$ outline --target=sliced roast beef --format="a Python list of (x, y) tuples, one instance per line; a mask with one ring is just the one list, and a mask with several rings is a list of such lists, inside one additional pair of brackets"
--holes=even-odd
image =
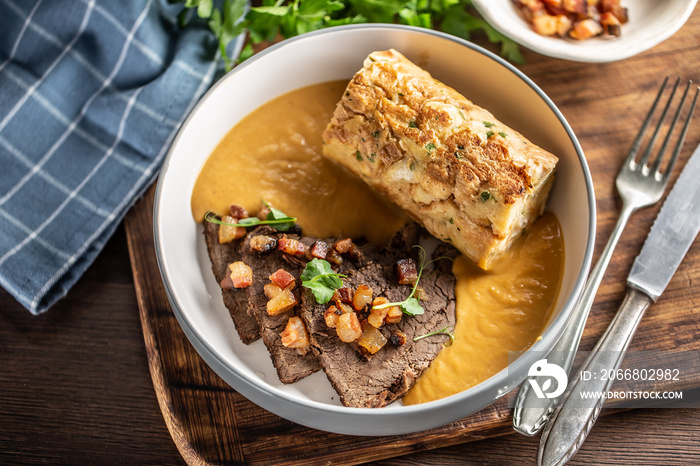
[[(281, 233), (267, 226), (260, 226), (248, 234), (241, 244), (240, 259), (253, 269), (253, 284), (245, 289), (247, 300), (247, 314), (256, 320), (262, 339), (270, 354), (280, 380), (284, 383), (293, 383), (313, 373), (320, 369), (320, 363), (312, 351), (302, 355), (297, 349), (285, 347), (282, 343), (280, 334), (284, 329), (290, 317), (296, 315), (297, 306), (280, 314), (271, 316), (267, 311), (267, 305), (268, 299), (264, 292), (264, 286), (270, 282), (269, 276), (281, 268), (290, 273), (298, 279), (305, 263), (303, 259), (294, 257), (280, 251), (276, 248), (261, 252), (251, 248), (251, 242), (255, 245), (257, 236), (264, 236), (276, 239), (287, 238), (299, 240), (298, 235)], [(293, 291), (298, 300), (301, 291), (297, 279), (297, 286)], [(313, 239), (304, 239), (308, 243)]]
[[(219, 243), (218, 233), (219, 225), (205, 220), (203, 224), (206, 244), (214, 275), (219, 284), (224, 279), (228, 264), (239, 260), (241, 240), (223, 244)], [(260, 338), (259, 326), (256, 320), (247, 313), (247, 297), (244, 289), (222, 289), (223, 302), (230, 314), (242, 342), (248, 344)]]
[[(419, 284), (425, 293), (421, 305), (426, 310), (423, 314), (414, 316), (404, 315), (399, 324), (386, 324), (379, 329), (389, 342), (369, 359), (354, 343), (344, 343), (337, 335), (336, 330), (327, 326), (323, 315), (330, 304), (317, 304), (314, 295), (305, 289), (302, 295), (301, 315), (309, 330), (312, 350), (316, 353), (331, 384), (338, 393), (343, 405), (355, 407), (383, 407), (405, 394), (442, 349), (449, 336), (440, 334), (414, 341), (416, 337), (454, 326), (455, 321), (454, 276), (439, 270), (425, 270)], [(344, 281), (345, 285), (355, 290), (360, 284), (371, 287), (374, 296), (384, 296), (391, 302), (400, 302), (410, 294), (411, 285), (400, 285), (394, 275), (393, 266), (400, 258), (412, 257), (415, 251), (411, 246), (417, 243), (416, 229), (404, 229), (383, 252), (380, 259), (356, 270), (344, 271), (349, 276)]]

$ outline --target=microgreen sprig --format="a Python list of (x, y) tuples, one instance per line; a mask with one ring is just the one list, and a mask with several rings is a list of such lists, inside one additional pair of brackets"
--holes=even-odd
[(240, 219), (235, 223), (227, 223), (217, 218), (215, 212), (209, 211), (205, 214), (204, 219), (209, 222), (221, 225), (244, 227), (248, 228), (260, 225), (270, 225), (277, 230), (282, 232), (287, 231), (292, 228), (297, 220), (297, 217), (290, 217), (281, 211), (270, 206), (267, 202), (263, 200), (264, 205), (271, 211), (267, 215), (265, 220), (261, 220), (257, 217), (248, 217)]
[(331, 300), (335, 290), (343, 286), (342, 278), (346, 278), (346, 275), (335, 273), (332, 269), (330, 263), (322, 259), (314, 258), (305, 267), (300, 277), (302, 281), (302, 286), (311, 290), (318, 304), (324, 304)]
[(448, 335), (451, 338), (445, 342), (445, 346), (448, 346), (452, 344), (456, 338), (452, 332), (454, 331), (454, 326), (447, 326), (443, 328), (420, 336), (414, 337), (413, 341), (415, 342), (428, 337), (440, 334)]

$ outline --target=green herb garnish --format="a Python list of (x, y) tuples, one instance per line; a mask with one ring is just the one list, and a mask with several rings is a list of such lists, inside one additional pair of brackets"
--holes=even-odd
[(380, 131), (375, 131), (371, 133), (371, 136), (375, 138), (378, 138), (380, 134)]
[(425, 148), (428, 152), (429, 155), (434, 149), (435, 151), (436, 147), (434, 143), (428, 143), (425, 147)]
[(413, 316), (424, 314), (424, 308), (420, 305), (420, 301), (414, 296), (424, 270), (431, 263), (446, 257), (440, 257), (432, 260), (426, 263), (426, 252), (421, 246), (415, 245), (414, 247), (419, 249), (419, 265), (417, 278), (415, 283), (412, 288), (410, 293), (407, 298), (400, 302), (392, 302), (371, 307), (374, 309), (382, 309), (390, 307), (397, 306), (406, 314)]
[(302, 285), (312, 291), (318, 304), (324, 304), (331, 300), (335, 290), (343, 286), (342, 278), (347, 276), (333, 272), (329, 262), (315, 258), (306, 265), (300, 277), (302, 281)]
[(505, 138), (507, 138), (508, 135), (506, 134), (508, 133), (502, 132), (497, 133), (502, 137)]
[(440, 334), (448, 335), (451, 338), (445, 342), (445, 347), (450, 345), (454, 342), (455, 338), (453, 333), (454, 327), (448, 326), (436, 331), (435, 331), (416, 337), (414, 337), (413, 342), (418, 341), (424, 338)]
[(495, 125), (494, 124), (494, 123), (488, 121), (484, 121), (483, 123), (486, 128), (490, 128)]
[(363, 158), (361, 154), (358, 149), (358, 151), (356, 151), (355, 156), (358, 161), (363, 161)]
[(209, 211), (205, 214), (204, 219), (209, 222), (221, 225), (244, 227), (248, 228), (260, 225), (270, 225), (277, 230), (282, 232), (287, 231), (292, 228), (297, 220), (295, 217), (290, 217), (281, 211), (270, 206), (267, 202), (263, 200), (264, 205), (271, 211), (267, 215), (265, 220), (261, 220), (257, 217), (249, 217), (240, 219), (235, 223), (230, 223), (224, 222), (217, 218), (215, 212)]
[(486, 137), (489, 138), (493, 137), (495, 133), (492, 131), (490, 130), (486, 132)]
[(485, 202), (491, 199), (492, 197), (489, 191), (482, 191), (480, 195), (481, 199)]
[(523, 63), (523, 58), (517, 43), (498, 32), (480, 16), (473, 7), (471, 0), (422, 1), (410, 0), (390, 0), (381, 2), (374, 0), (263, 0), (259, 6), (248, 8), (248, 0), (224, 0), (223, 4), (209, 0), (185, 0), (185, 9), (180, 16), (180, 24), (184, 26), (196, 16), (207, 23), (217, 39), (220, 52), (228, 72), (235, 64), (228, 47), (230, 42), (243, 33), (247, 33), (246, 43), (239, 57), (240, 62), (253, 55), (253, 46), (260, 43), (274, 41), (277, 36), (287, 38), (315, 30), (346, 24), (367, 23), (396, 23), (438, 30), (469, 40), (473, 33), (483, 33), (489, 41), (501, 46), (501, 55), (515, 63)]
[(408, 125), (411, 128), (417, 128), (416, 122), (414, 121), (410, 121)]

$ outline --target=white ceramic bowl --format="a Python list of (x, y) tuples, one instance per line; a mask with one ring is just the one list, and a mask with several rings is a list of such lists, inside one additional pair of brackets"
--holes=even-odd
[(484, 18), (497, 30), (530, 50), (552, 57), (582, 62), (609, 62), (625, 59), (649, 49), (669, 38), (683, 26), (696, 6), (697, 0), (623, 0), (622, 5), (629, 8), (629, 22), (623, 25), (620, 37), (616, 38), (599, 37), (581, 41), (565, 38), (547, 37), (537, 34), (521, 15), (512, 0), (474, 0), (474, 5)]
[[(154, 214), (155, 239), (158, 262), (173, 310), (184, 332), (205, 361), (230, 385), (253, 402), (274, 413), (297, 423), (331, 432), (361, 435), (390, 435), (424, 430), (448, 423), (478, 411), (508, 392), (523, 380), (530, 365), (556, 343), (581, 292), (590, 263), (594, 243), (595, 211), (594, 193), (587, 165), (578, 142), (567, 122), (546, 95), (521, 73), (496, 56), (468, 42), (429, 30), (389, 25), (363, 25), (333, 28), (297, 37), (270, 48), (248, 60), (220, 80), (201, 100), (181, 128), (168, 153), (158, 184)], [(262, 341), (248, 346), (241, 343), (221, 299), (220, 290), (212, 274), (200, 227), (193, 221), (190, 209), (190, 197), (198, 173), (216, 144), (240, 119), (270, 99), (297, 88), (316, 83), (349, 78), (360, 68), (364, 58), (373, 50), (394, 48), (425, 66), (437, 78), (454, 87), (538, 144), (558, 155), (561, 160), (549, 207), (559, 217), (565, 240), (565, 273), (556, 311), (541, 339), (506, 369), (477, 386), (450, 397), (420, 405), (406, 406), (398, 402), (381, 409), (348, 408), (341, 405), (322, 371), (291, 385), (280, 384)]]

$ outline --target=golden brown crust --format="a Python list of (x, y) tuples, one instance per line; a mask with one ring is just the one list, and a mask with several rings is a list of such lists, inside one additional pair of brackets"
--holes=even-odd
[(518, 132), (500, 122), (489, 112), (471, 102), (454, 90), (438, 81), (394, 50), (370, 53), (361, 70), (352, 78), (324, 134), (324, 154), (359, 175), (369, 184), (398, 205), (439, 239), (451, 241), (457, 248), (484, 268), (542, 211), (552, 180), (557, 158), (530, 142)]

